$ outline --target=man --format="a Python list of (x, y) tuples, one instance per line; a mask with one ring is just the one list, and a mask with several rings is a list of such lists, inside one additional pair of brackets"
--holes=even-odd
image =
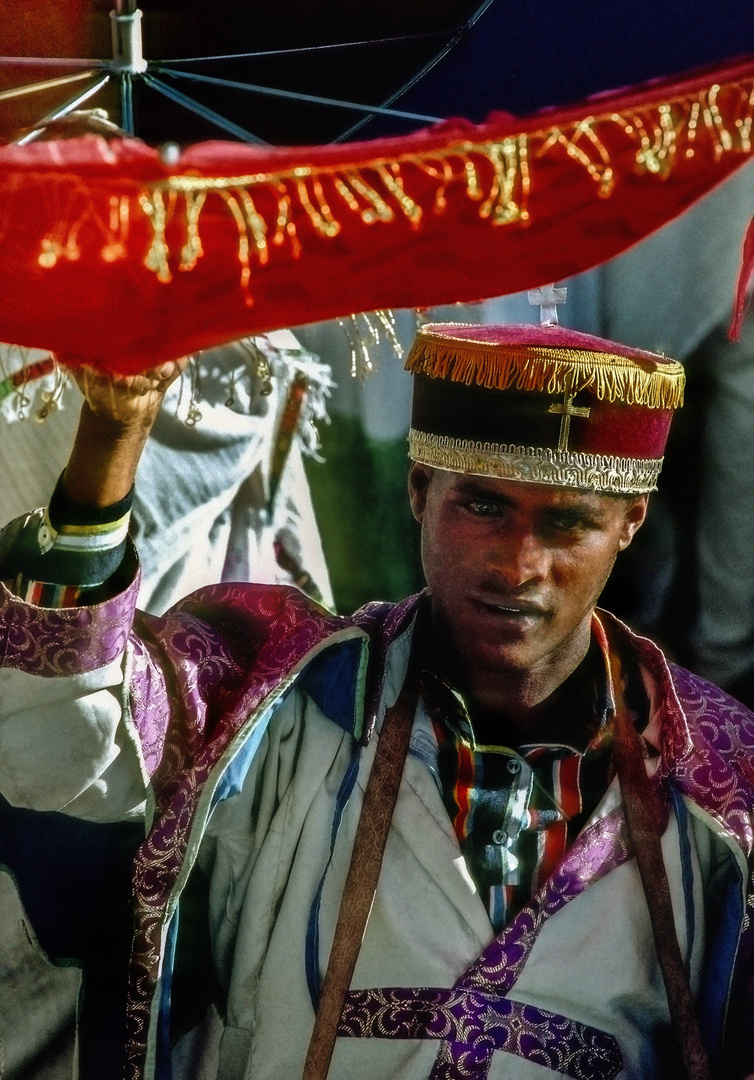
[[(264, 1080), (298, 1076), (398, 1080), (696, 1077), (744, 1077), (753, 1069), (751, 927), (746, 908), (752, 834), (754, 717), (688, 671), (668, 667), (658, 649), (594, 607), (614, 560), (642, 523), (684, 377), (672, 361), (555, 327), (425, 326), (407, 361), (415, 376), (409, 493), (420, 527), (429, 594), (396, 606), (372, 605), (349, 620), (328, 615), (291, 590), (228, 584), (200, 591), (161, 619), (133, 616), (133, 563), (123, 544), (129, 494), (141, 447), (173, 365), (133, 381), (82, 377), (87, 398), (71, 460), (49, 508), (6, 533), (4, 571), (16, 594), (3, 594), (5, 719), (0, 724), (0, 786), (10, 830), (59, 828), (62, 865), (78, 828), (96, 829), (101, 851), (73, 876), (61, 867), (72, 911), (81, 892), (104, 911), (75, 960), (84, 973), (79, 1036), (80, 1076), (169, 1077), (171, 1053), (179, 1076)], [(20, 912), (42, 958), (60, 971), (63, 927), (53, 926), (40, 866), (3, 851), (6, 912)], [(125, 855), (135, 849), (132, 945), (128, 958), (121, 889)], [(31, 964), (19, 935), (0, 992), (28, 993), (21, 975)], [(2, 1038), (22, 1057), (31, 1035), (6, 1025)], [(206, 1003), (217, 1020), (192, 1036)], [(113, 863), (107, 881), (91, 872), (106, 859)], [(67, 967), (64, 992), (80, 992)], [(71, 1075), (61, 1058), (50, 1075)]]

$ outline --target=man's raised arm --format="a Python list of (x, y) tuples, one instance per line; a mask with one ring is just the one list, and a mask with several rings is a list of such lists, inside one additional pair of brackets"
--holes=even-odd
[[(158, 413), (165, 391), (182, 369), (186, 361), (166, 363), (141, 375), (126, 377), (110, 375), (85, 367), (73, 371), (84, 397), (77, 433), (67, 466), (52, 495), (48, 507), (18, 519), (5, 529), (0, 540), (0, 579), (5, 580), (16, 595), (43, 607), (68, 607), (78, 603), (96, 603), (107, 597), (105, 582), (117, 572), (124, 557), (135, 474), (144, 445)], [(123, 587), (123, 580), (110, 582), (110, 594)]]
[(112, 376), (85, 367), (74, 373), (85, 399), (76, 436), (63, 482), (66, 495), (72, 503), (95, 507), (103, 507), (117, 503), (131, 492), (137, 467), (149, 433), (158, 413), (166, 390), (183, 369), (186, 361), (166, 363), (143, 374), (129, 377)]
[(96, 821), (139, 815), (144, 796), (143, 775), (133, 732), (123, 726), (123, 658), (136, 602), (135, 559), (125, 556), (132, 486), (141, 452), (168, 385), (181, 371), (181, 363), (171, 363), (134, 378), (112, 377), (83, 368), (75, 375), (86, 398), (69, 463), (47, 507), (30, 513), (10, 524), (0, 537), (0, 578), (8, 584), (0, 593), (0, 639), (2, 706), (0, 717), (0, 793), (14, 806), (40, 810), (59, 810)]

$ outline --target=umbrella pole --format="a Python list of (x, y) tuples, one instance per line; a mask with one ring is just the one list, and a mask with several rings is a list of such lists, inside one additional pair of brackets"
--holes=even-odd
[(120, 81), (121, 129), (127, 134), (132, 136), (135, 134), (134, 125), (132, 84), (132, 76), (130, 72), (121, 72), (119, 77)]
[(116, 8), (110, 12), (113, 58), (109, 68), (116, 73), (141, 74), (147, 69), (147, 63), (143, 56), (141, 25), (142, 13), (133, 0), (116, 0)]
[(134, 135), (134, 128), (132, 82), (133, 77), (143, 74), (148, 66), (143, 54), (141, 22), (143, 13), (136, 5), (136, 0), (116, 0), (116, 8), (110, 12), (113, 56), (109, 68), (119, 79), (120, 85), (121, 127), (128, 135)]

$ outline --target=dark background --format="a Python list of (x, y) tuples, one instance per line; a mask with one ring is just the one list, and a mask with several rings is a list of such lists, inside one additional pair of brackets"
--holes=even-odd
[[(145, 57), (157, 61), (253, 51), (302, 49), (335, 43), (409, 36), (412, 40), (374, 43), (342, 49), (180, 65), (183, 70), (374, 105), (395, 98), (396, 107), (434, 117), (463, 116), (479, 122), (493, 109), (523, 115), (547, 106), (576, 102), (594, 93), (719, 62), (754, 50), (754, 8), (749, 0), (639, 0), (627, 5), (624, 0), (531, 0), (523, 3), (510, 0), (375, 0), (367, 4), (340, 0), (142, 0)], [(415, 121), (373, 119), (356, 128), (360, 114), (318, 105), (291, 102), (176, 79), (174, 85), (269, 142), (293, 144), (403, 132), (422, 125)], [(0, 7), (0, 51), (7, 56), (110, 57), (110, 0), (18, 0)], [(170, 139), (183, 143), (224, 136), (213, 126), (137, 83), (135, 90), (136, 134), (155, 144)], [(67, 89), (0, 102), (0, 137), (7, 138), (69, 96)], [(52, 68), (22, 68), (0, 63), (0, 86), (7, 87), (58, 73)], [(91, 103), (107, 105), (117, 117), (117, 93)]]

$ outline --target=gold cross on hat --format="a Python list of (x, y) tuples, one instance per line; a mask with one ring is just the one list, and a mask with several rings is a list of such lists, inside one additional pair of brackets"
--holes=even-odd
[(561, 422), (558, 446), (558, 451), (567, 451), (571, 420), (571, 416), (588, 417), (591, 411), (590, 407), (577, 407), (573, 406), (574, 396), (566, 390), (563, 403), (553, 403), (547, 410), (548, 414), (561, 414)]

